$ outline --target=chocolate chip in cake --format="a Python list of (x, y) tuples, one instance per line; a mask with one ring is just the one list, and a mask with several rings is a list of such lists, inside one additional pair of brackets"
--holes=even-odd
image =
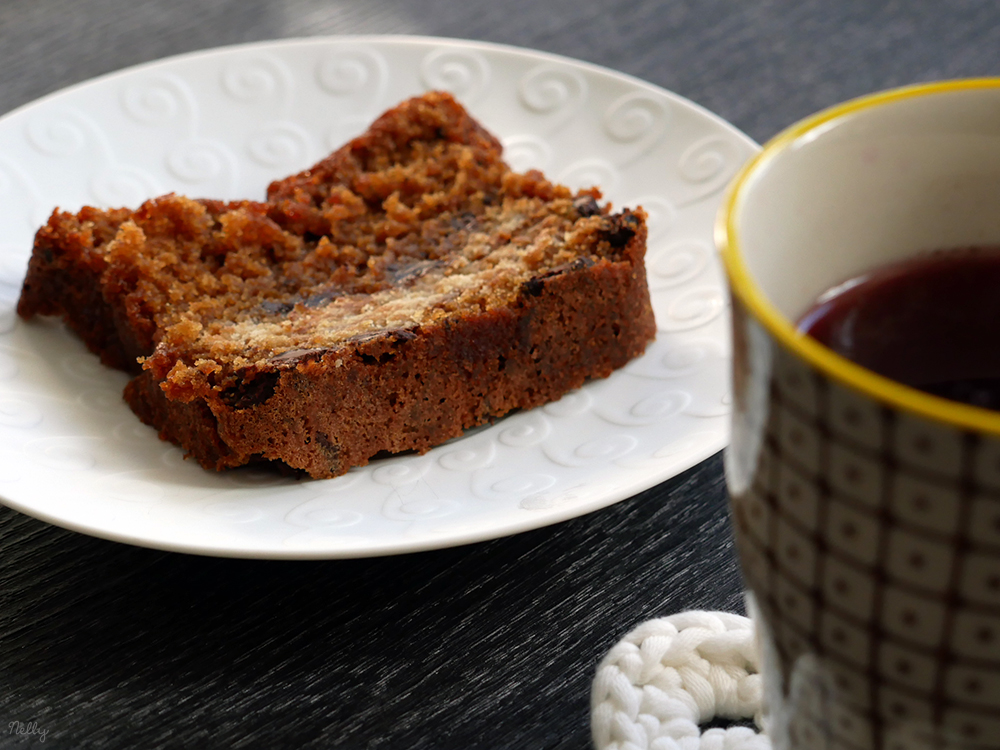
[(338, 290), (329, 290), (308, 296), (303, 302), (306, 307), (313, 308), (321, 307), (338, 297), (342, 296), (342, 292)]
[(425, 275), (432, 270), (443, 266), (445, 262), (436, 260), (424, 260), (406, 264), (392, 264), (387, 269), (386, 275), (389, 283), (399, 285), (406, 285), (415, 281)]
[(573, 207), (581, 217), (588, 217), (600, 214), (601, 210), (595, 198), (591, 195), (582, 195), (573, 200)]
[(222, 394), (223, 401), (232, 408), (239, 410), (250, 408), (262, 404), (272, 397), (280, 376), (280, 372), (267, 372), (258, 374), (254, 377), (226, 390)]
[(534, 277), (522, 283), (520, 289), (521, 295), (538, 297), (544, 289), (544, 283), (541, 277)]
[(622, 213), (608, 217), (604, 230), (603, 229), (605, 238), (613, 248), (619, 249), (625, 246), (634, 236), (639, 226), (639, 221), (637, 217), (630, 213)]
[(530, 279), (522, 284), (520, 290), (522, 294), (533, 296), (539, 296), (542, 292), (544, 288), (544, 280), (557, 276), (564, 273), (584, 270), (594, 265), (594, 261), (589, 256), (581, 256), (571, 262), (557, 266), (541, 274)]
[(411, 341), (417, 338), (418, 329), (409, 328), (405, 329), (396, 329), (389, 332), (394, 345), (397, 345)]
[(419, 327), (413, 328), (397, 328), (372, 331), (356, 334), (346, 339), (345, 344), (363, 344), (376, 341), (381, 339), (395, 347), (412, 340), (416, 339), (419, 329)]
[(314, 359), (319, 357), (331, 350), (324, 348), (314, 348), (312, 349), (293, 349), (277, 355), (269, 359), (268, 363), (273, 365), (282, 364), (296, 364), (307, 359)]
[(478, 222), (476, 215), (471, 212), (465, 212), (451, 219), (451, 226), (457, 230), (467, 230), (471, 231), (477, 226)]
[(283, 315), (289, 313), (293, 309), (293, 305), (288, 303), (266, 300), (260, 303), (261, 309), (266, 313), (272, 315)]
[(544, 274), (543, 277), (549, 277), (564, 273), (571, 271), (579, 271), (594, 266), (594, 260), (587, 256), (581, 256), (568, 263), (557, 266)]

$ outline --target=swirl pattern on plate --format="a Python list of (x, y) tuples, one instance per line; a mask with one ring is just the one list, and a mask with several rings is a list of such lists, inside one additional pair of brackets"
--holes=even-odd
[(101, 141), (88, 135), (88, 130), (92, 133), (94, 126), (85, 117), (74, 111), (63, 109), (39, 114), (29, 120), (26, 131), (29, 142), (39, 153), (48, 156), (63, 158), (72, 157), (82, 152), (89, 144), (91, 147), (104, 145)]
[(272, 56), (258, 56), (250, 58), (234, 60), (222, 69), (222, 89), (230, 97), (238, 102), (250, 104), (286, 105), (293, 94), (294, 85), (291, 72), (281, 60)]
[(311, 151), (308, 134), (302, 127), (290, 122), (276, 122), (265, 127), (251, 135), (247, 145), (247, 151), (252, 159), (263, 166), (292, 170), (306, 165)]
[(516, 171), (524, 172), (533, 169), (546, 170), (552, 158), (552, 152), (551, 148), (546, 140), (538, 136), (521, 134), (503, 139), (505, 161)]
[(126, 165), (118, 165), (99, 171), (90, 183), (90, 194), (98, 206), (121, 206), (138, 205), (143, 201), (162, 192), (151, 175), (144, 170)]
[(708, 248), (707, 243), (687, 240), (675, 243), (661, 250), (654, 250), (647, 257), (647, 266), (650, 289), (675, 287), (686, 283), (698, 277), (708, 266), (712, 258), (712, 251)]
[(202, 138), (193, 138), (177, 143), (167, 155), (166, 162), (167, 169), (171, 177), (189, 186), (196, 186), (200, 189), (207, 189), (209, 185), (218, 186), (220, 191), (235, 184), (238, 174), (236, 154), (223, 143)]
[(161, 74), (154, 76), (140, 78), (123, 86), (120, 93), (120, 102), (123, 112), (138, 124), (149, 127), (179, 126), (190, 133), (196, 126), (199, 111), (196, 97), (191, 88), (182, 78), (171, 74)]
[(441, 48), (428, 53), (421, 62), (420, 69), (422, 81), (427, 88), (447, 91), (467, 103), (475, 102), (486, 90), (490, 82), (490, 65), (482, 55), (475, 51), (450, 48)]
[(605, 132), (612, 141), (629, 147), (628, 156), (620, 162), (622, 167), (646, 155), (667, 133), (670, 122), (670, 110), (666, 102), (645, 92), (631, 92), (617, 99), (605, 112), (602, 124)]
[(576, 71), (565, 66), (541, 65), (530, 70), (520, 81), (518, 87), (518, 95), (521, 102), (528, 110), (542, 114), (550, 114), (571, 115), (585, 100), (587, 89), (586, 79)]
[(745, 159), (745, 155), (731, 140), (717, 136), (712, 136), (697, 140), (685, 149), (680, 158), (678, 170), (681, 179), (691, 184), (696, 190), (686, 199), (685, 204), (695, 203), (721, 190), (735, 174)]
[(316, 68), (317, 81), (323, 91), (338, 98), (351, 97), (361, 94), (374, 101), (382, 101), (389, 78), (389, 65), (384, 55), (369, 46), (343, 49), (324, 57)]

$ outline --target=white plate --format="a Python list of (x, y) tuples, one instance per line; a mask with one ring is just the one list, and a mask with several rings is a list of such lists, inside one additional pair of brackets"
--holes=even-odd
[[(461, 544), (543, 526), (612, 504), (675, 475), (719, 450), (727, 440), (729, 350), (724, 287), (712, 244), (712, 224), (722, 189), (757, 146), (727, 123), (674, 94), (616, 72), (543, 53), (475, 42), (407, 37), (352, 37), (278, 41), (190, 54), (112, 74), (50, 96), (0, 118), (0, 497), (11, 507), (58, 525), (106, 538), (157, 548), (216, 555), (269, 558), (332, 558), (389, 554)], [(450, 90), (505, 143), (507, 161), (519, 170), (536, 167), (570, 186), (599, 185), (617, 206), (642, 204), (650, 215), (649, 276), (658, 326), (658, 338), (645, 355), (604, 381), (592, 383), (546, 407), (515, 415), (422, 455), (382, 460), (331, 481), (295, 481), (255, 471), (207, 472), (137, 421), (120, 397), (127, 376), (105, 368), (58, 324), (19, 321), (13, 311), (35, 231), (55, 206), (74, 211), (85, 205), (133, 205), (169, 190), (200, 197), (262, 198), (268, 182), (314, 163), (401, 99), (432, 88)]]

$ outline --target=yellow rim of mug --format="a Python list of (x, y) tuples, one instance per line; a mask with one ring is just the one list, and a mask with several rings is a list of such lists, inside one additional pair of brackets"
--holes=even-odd
[(822, 111), (786, 129), (765, 144), (762, 150), (742, 168), (730, 185), (715, 225), (715, 237), (733, 294), (738, 297), (752, 315), (783, 345), (821, 371), (848, 386), (881, 401), (922, 416), (968, 430), (1000, 434), (1000, 413), (936, 397), (881, 376), (842, 357), (796, 329), (792, 322), (785, 318), (757, 286), (743, 260), (735, 218), (749, 180), (775, 156), (818, 127), (860, 111), (907, 98), (964, 90), (1000, 88), (1000, 78), (978, 78), (919, 84), (860, 97)]

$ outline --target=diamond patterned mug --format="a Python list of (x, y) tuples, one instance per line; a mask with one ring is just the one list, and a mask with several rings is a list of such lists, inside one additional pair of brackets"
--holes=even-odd
[(931, 396), (864, 370), (796, 331), (794, 323), (824, 290), (867, 271), (927, 250), (1000, 243), (1000, 78), (921, 85), (872, 95), (824, 111), (779, 134), (734, 180), (717, 222), (716, 237), (731, 285), (734, 356), (734, 430), (725, 461), (734, 525), (751, 609), (758, 623), (772, 739), (777, 750), (900, 750), (1000, 748), (1000, 414)]

